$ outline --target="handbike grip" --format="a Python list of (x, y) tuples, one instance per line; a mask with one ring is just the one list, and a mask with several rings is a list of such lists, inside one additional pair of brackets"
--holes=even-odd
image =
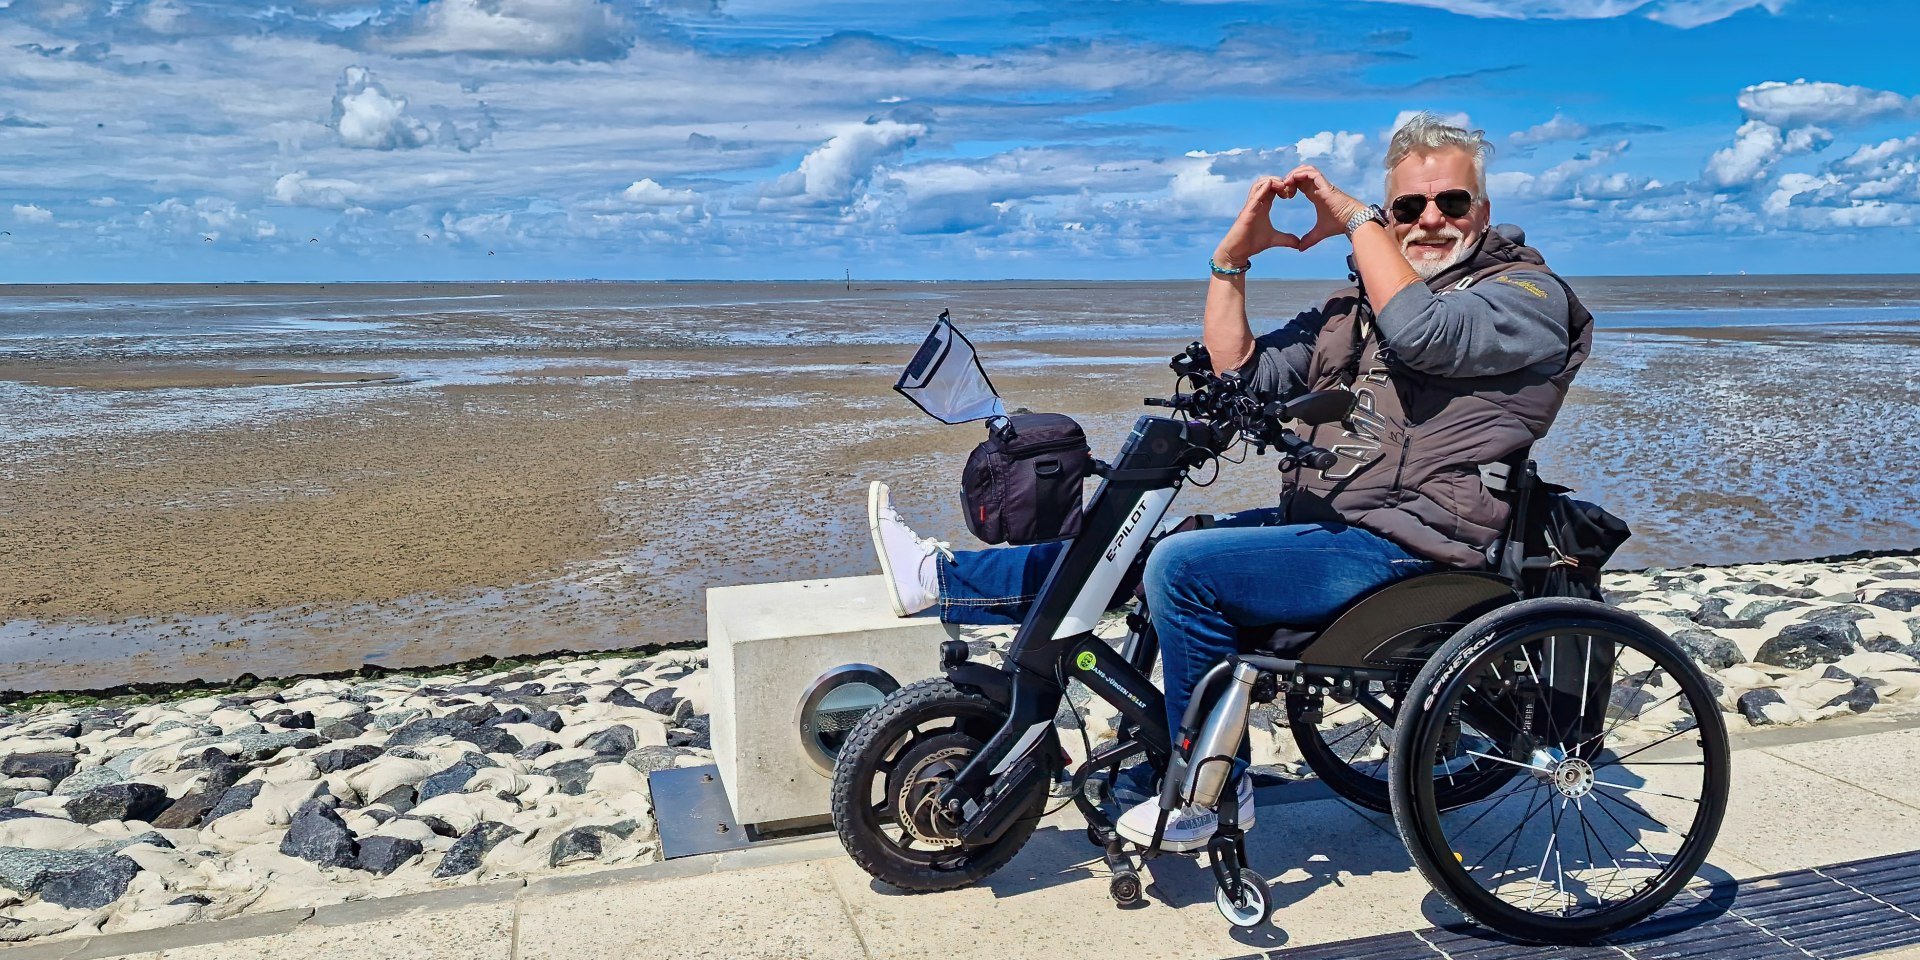
[(1283, 434), (1279, 439), (1278, 445), (1284, 455), (1311, 469), (1322, 470), (1332, 467), (1338, 462), (1338, 457), (1335, 453), (1313, 445), (1307, 441), (1291, 434)]

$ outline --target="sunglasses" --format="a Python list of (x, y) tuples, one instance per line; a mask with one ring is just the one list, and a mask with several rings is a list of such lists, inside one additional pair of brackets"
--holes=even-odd
[[(1459, 218), (1467, 215), (1474, 203), (1473, 193), (1464, 189), (1450, 189), (1432, 196), (1433, 201), (1444, 216), (1451, 218)], [(1395, 198), (1389, 207), (1395, 219), (1402, 224), (1411, 224), (1417, 222), (1428, 203), (1428, 197), (1420, 194), (1410, 194)]]

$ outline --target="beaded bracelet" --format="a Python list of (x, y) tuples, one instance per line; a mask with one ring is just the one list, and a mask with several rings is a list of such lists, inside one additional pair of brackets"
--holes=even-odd
[(1250, 260), (1246, 265), (1235, 268), (1231, 267), (1223, 267), (1210, 257), (1209, 262), (1210, 271), (1215, 274), (1223, 276), (1237, 276), (1246, 274), (1252, 265)]

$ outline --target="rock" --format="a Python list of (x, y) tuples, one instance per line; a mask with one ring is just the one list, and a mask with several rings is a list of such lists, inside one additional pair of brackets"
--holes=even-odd
[(423, 845), (416, 840), (386, 836), (372, 836), (358, 842), (358, 855), (353, 867), (382, 876), (390, 874), (409, 861), (423, 852)]
[(682, 727), (669, 731), (667, 738), (668, 745), (711, 749), (710, 718), (706, 715), (696, 715), (688, 719)]
[(548, 709), (532, 715), (525, 721), (529, 724), (546, 730), (550, 732), (558, 732), (564, 725), (564, 720), (556, 710)]
[(554, 750), (560, 749), (557, 744), (549, 741), (541, 741), (526, 746), (513, 754), (517, 759), (526, 760), (533, 760)]
[(571, 760), (556, 764), (544, 771), (545, 775), (553, 777), (556, 781), (557, 788), (561, 793), (574, 796), (583, 794), (592, 773), (592, 768), (605, 760), (597, 756), (596, 758)]
[(189, 792), (166, 807), (164, 811), (152, 819), (151, 824), (158, 829), (188, 829), (198, 827), (217, 802), (223, 791), (195, 790)]
[(1855, 675), (1848, 672), (1835, 665), (1828, 665), (1821, 675), (1821, 679), (1854, 681), (1858, 679)]
[(1806, 587), (1783, 588), (1775, 584), (1769, 583), (1758, 583), (1747, 588), (1746, 592), (1753, 595), (1783, 597), (1799, 599), (1815, 599), (1821, 596), (1819, 592)]
[(1741, 609), (1741, 620), (1761, 621), (1767, 616), (1778, 611), (1807, 605), (1804, 601), (1784, 598), (1772, 598), (1752, 601)]
[(1825, 623), (1802, 622), (1789, 625), (1776, 637), (1763, 643), (1753, 659), (1758, 662), (1799, 670), (1818, 663), (1834, 663), (1853, 651), (1859, 640), (1859, 631), (1849, 622), (1840, 627)]
[(437, 796), (461, 792), (477, 771), (474, 766), (466, 762), (460, 762), (422, 780), (417, 789), (417, 800), (423, 802)]
[(531, 714), (523, 708), (518, 706), (511, 706), (506, 711), (501, 711), (499, 715), (487, 721), (484, 725), (489, 726), (500, 726), (506, 724), (527, 722)]
[(1645, 689), (1646, 678), (1641, 675), (1635, 675), (1614, 683), (1609, 694), (1609, 716), (1638, 717), (1648, 704), (1655, 700), (1655, 695)]
[(75, 909), (97, 909), (108, 906), (121, 897), (140, 868), (132, 859), (117, 855), (95, 856), (91, 862), (77, 870), (49, 872), (40, 890), (41, 899), (59, 906)]
[(1873, 652), (1884, 653), (1899, 652), (1905, 644), (1899, 639), (1880, 633), (1865, 637), (1860, 648)]
[(120, 753), (104, 763), (103, 767), (125, 777), (130, 776), (133, 765), (141, 757), (150, 752), (149, 748), (130, 748)]
[(224, 791), (202, 820), (202, 824), (211, 823), (227, 815), (249, 809), (265, 785), (262, 781), (253, 781), (236, 785)]
[(585, 860), (598, 860), (603, 853), (602, 832), (594, 827), (581, 827), (568, 830), (555, 839), (549, 854), (548, 867), (557, 867), (567, 863)]
[(1725, 611), (1730, 601), (1724, 597), (1710, 597), (1702, 602), (1698, 608), (1687, 615), (1690, 620), (1702, 626), (1715, 629), (1735, 628), (1740, 629), (1749, 629), (1761, 626), (1761, 620), (1745, 618), (1736, 620), (1726, 616)]
[(394, 731), (389, 740), (389, 745), (414, 745), (424, 743), (441, 736), (473, 744), (485, 753), (514, 753), (523, 747), (514, 737), (496, 728), (475, 726), (461, 721), (444, 718), (424, 718), (412, 721)]
[(26, 895), (38, 892), (48, 875), (53, 872), (76, 872), (91, 864), (98, 855), (80, 851), (64, 850), (47, 850), (19, 847), (0, 847), (0, 886)]
[(518, 835), (521, 831), (502, 823), (482, 820), (461, 836), (446, 853), (432, 875), (439, 879), (464, 875), (478, 869), (485, 855), (501, 842), (509, 837)]
[(358, 850), (354, 837), (333, 807), (337, 801), (333, 797), (321, 796), (309, 800), (300, 807), (279, 847), (281, 854), (302, 859), (324, 866), (349, 866), (356, 861)]
[(1755, 689), (1742, 694), (1737, 702), (1738, 709), (1753, 726), (1771, 725), (1775, 721), (1767, 715), (1765, 709), (1770, 704), (1785, 704), (1784, 699), (1777, 691), (1770, 689)]
[(37, 778), (44, 779), (55, 785), (73, 773), (77, 765), (76, 757), (66, 753), (31, 753), (10, 755), (0, 760), (0, 775), (9, 778)]
[(124, 782), (100, 786), (72, 798), (66, 806), (66, 813), (75, 823), (92, 824), (110, 820), (131, 820), (146, 821), (165, 808), (169, 799), (162, 787), (140, 782)]
[(121, 782), (127, 779), (127, 775), (104, 765), (81, 769), (64, 779), (53, 789), (52, 794), (56, 796), (73, 796), (85, 793), (97, 787)]
[(381, 755), (383, 751), (379, 746), (372, 744), (362, 744), (351, 747), (326, 751), (312, 756), (311, 760), (319, 773), (326, 774), (351, 769), (367, 763)]
[(596, 755), (623, 756), (637, 747), (637, 739), (632, 729), (624, 725), (615, 725), (590, 735), (580, 742), (580, 747), (593, 751)]
[(1694, 659), (1710, 669), (1718, 670), (1744, 662), (1746, 658), (1735, 643), (1714, 633), (1698, 630), (1680, 630), (1673, 635), (1673, 639)]
[(365, 727), (357, 723), (341, 719), (335, 719), (319, 723), (315, 733), (330, 742), (340, 740), (353, 739), (365, 734)]
[(313, 731), (282, 731), (253, 733), (223, 737), (220, 742), (231, 743), (235, 748), (230, 755), (235, 758), (251, 761), (264, 760), (286, 748), (303, 749), (319, 746), (324, 741)]
[(652, 690), (642, 702), (643, 708), (666, 717), (677, 724), (692, 716), (693, 710), (690, 702), (676, 696), (676, 688), (669, 686)]
[(496, 719), (502, 714), (491, 702), (483, 702), (459, 707), (446, 713), (444, 718), (479, 726), (483, 726)]
[(415, 787), (408, 784), (400, 784), (390, 789), (374, 799), (372, 803), (386, 806), (396, 813), (403, 814), (412, 809), (417, 803)]
[(676, 757), (689, 755), (688, 751), (671, 746), (643, 746), (627, 754), (623, 762), (643, 774), (676, 767)]
[(1897, 588), (1881, 590), (1870, 599), (1863, 600), (1865, 603), (1897, 611), (1910, 612), (1920, 606), (1920, 590)]
[(1836, 696), (1824, 705), (1828, 707), (1845, 705), (1855, 713), (1864, 713), (1880, 702), (1879, 694), (1872, 684), (1864, 680), (1856, 680), (1852, 689), (1846, 693)]

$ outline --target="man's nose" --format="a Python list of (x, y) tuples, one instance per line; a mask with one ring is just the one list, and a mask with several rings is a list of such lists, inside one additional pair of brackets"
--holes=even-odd
[(1424, 230), (1432, 231), (1442, 229), (1446, 224), (1446, 219), (1440, 210), (1438, 203), (1429, 200), (1421, 212), (1419, 223)]

